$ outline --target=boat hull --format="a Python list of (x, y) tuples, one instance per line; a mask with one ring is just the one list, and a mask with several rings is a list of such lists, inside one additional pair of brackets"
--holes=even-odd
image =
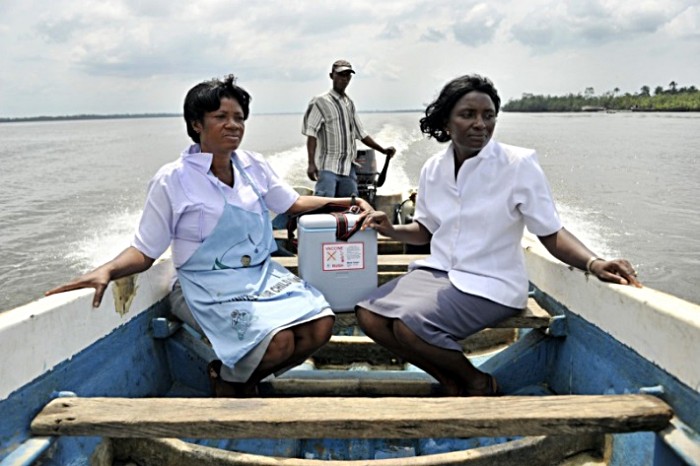
[[(691, 356), (700, 338), (699, 307), (653, 290), (639, 290), (601, 283), (551, 260), (535, 243), (524, 240), (528, 268), (538, 301), (557, 318), (548, 329), (526, 329), (512, 346), (473, 360), (484, 370), (495, 374), (506, 393), (527, 395), (560, 394), (616, 394), (645, 392), (656, 394), (673, 408), (675, 417), (671, 427), (660, 433), (647, 432), (612, 435), (607, 459), (609, 465), (669, 465), (698, 464), (700, 416), (700, 369)], [(31, 442), (30, 422), (48, 401), (62, 392), (72, 392), (82, 397), (208, 397), (208, 384), (204, 365), (214, 354), (198, 335), (186, 328), (175, 329), (173, 335), (154, 333), (153, 320), (168, 314), (166, 295), (173, 272), (171, 262), (165, 259), (136, 280), (127, 299), (115, 286), (99, 310), (90, 309), (91, 292), (80, 291), (49, 298), (9, 312), (0, 322), (0, 348), (6, 355), (0, 380), (0, 464), (32, 464), (13, 460), (34, 448), (46, 465), (85, 464), (100, 458), (106, 465), (114, 453), (100, 437), (60, 437), (35, 448)], [(477, 447), (488, 448), (515, 437), (494, 437), (401, 439), (266, 439), (200, 440), (200, 445), (270, 457), (287, 457), (350, 460), (445, 454)], [(378, 371), (347, 371), (340, 375), (304, 366), (283, 376), (288, 379), (345, 377), (348, 381), (371, 377), (412, 378), (430, 384), (432, 379), (420, 372)], [(275, 394), (274, 381), (262, 389)]]

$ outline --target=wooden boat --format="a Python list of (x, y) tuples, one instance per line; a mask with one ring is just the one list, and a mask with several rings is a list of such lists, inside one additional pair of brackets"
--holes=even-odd
[[(91, 289), (48, 297), (0, 315), (0, 353), (4, 355), (0, 380), (0, 465), (185, 465), (265, 465), (306, 466), (378, 464), (382, 466), (558, 464), (575, 454), (596, 465), (700, 465), (700, 365), (696, 359), (700, 337), (700, 306), (650, 289), (636, 289), (606, 284), (552, 260), (535, 240), (523, 239), (533, 290), (526, 312), (464, 341), (465, 350), (477, 365), (496, 376), (507, 396), (495, 398), (440, 397), (434, 379), (397, 359), (357, 333), (351, 313), (338, 316), (336, 337), (309, 362), (261, 385), (260, 399), (210, 399), (205, 366), (214, 353), (200, 335), (170, 317), (165, 299), (174, 270), (168, 257), (160, 259), (148, 272), (112, 283), (99, 310), (91, 309)], [(401, 274), (414, 257), (404, 254), (379, 255), (379, 282)], [(277, 259), (292, 270), (297, 266), (295, 256)]]

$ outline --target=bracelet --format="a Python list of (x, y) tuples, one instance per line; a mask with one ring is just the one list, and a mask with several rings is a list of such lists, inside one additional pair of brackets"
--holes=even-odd
[(596, 256), (592, 256), (587, 262), (586, 265), (586, 269), (587, 273), (592, 274), (591, 266), (593, 263), (594, 262), (598, 260), (605, 260), (601, 258)]

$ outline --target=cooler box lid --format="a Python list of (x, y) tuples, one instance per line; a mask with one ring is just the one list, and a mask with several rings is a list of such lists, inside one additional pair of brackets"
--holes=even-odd
[[(336, 218), (331, 214), (310, 214), (308, 215), (302, 215), (298, 221), (298, 227), (308, 230), (321, 229), (336, 229)], [(346, 213), (345, 215), (348, 221), (348, 229), (353, 228), (360, 216), (359, 214)]]

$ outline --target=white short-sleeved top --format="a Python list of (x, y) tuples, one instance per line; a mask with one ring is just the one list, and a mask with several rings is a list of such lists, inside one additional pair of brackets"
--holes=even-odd
[[(197, 143), (184, 150), (179, 159), (162, 167), (150, 181), (145, 206), (132, 245), (148, 257), (157, 258), (172, 244), (172, 258), (176, 268), (184, 264), (187, 260), (214, 229), (223, 211), (225, 198), (227, 203), (255, 212), (262, 212), (262, 207), (254, 190), (233, 164), (235, 182), (233, 188), (219, 181), (210, 170), (213, 154), (203, 153)], [(239, 149), (230, 156), (238, 158), (242, 166), (261, 194), (269, 210), (278, 213), (286, 212), (300, 196), (277, 175), (261, 154)]]
[(528, 282), (521, 243), (525, 226), (534, 235), (543, 236), (555, 233), (563, 227), (555, 206), (547, 180), (539, 164), (534, 150), (507, 145), (491, 140), (477, 156), (466, 160), (460, 168), (457, 179), (454, 174), (455, 165), (452, 145), (429, 159), (422, 168), (414, 218), (432, 233), (431, 254), (426, 259), (413, 262), (412, 267), (426, 266), (446, 271), (453, 285), (464, 292), (480, 296), (511, 307), (524, 308), (527, 302)]

